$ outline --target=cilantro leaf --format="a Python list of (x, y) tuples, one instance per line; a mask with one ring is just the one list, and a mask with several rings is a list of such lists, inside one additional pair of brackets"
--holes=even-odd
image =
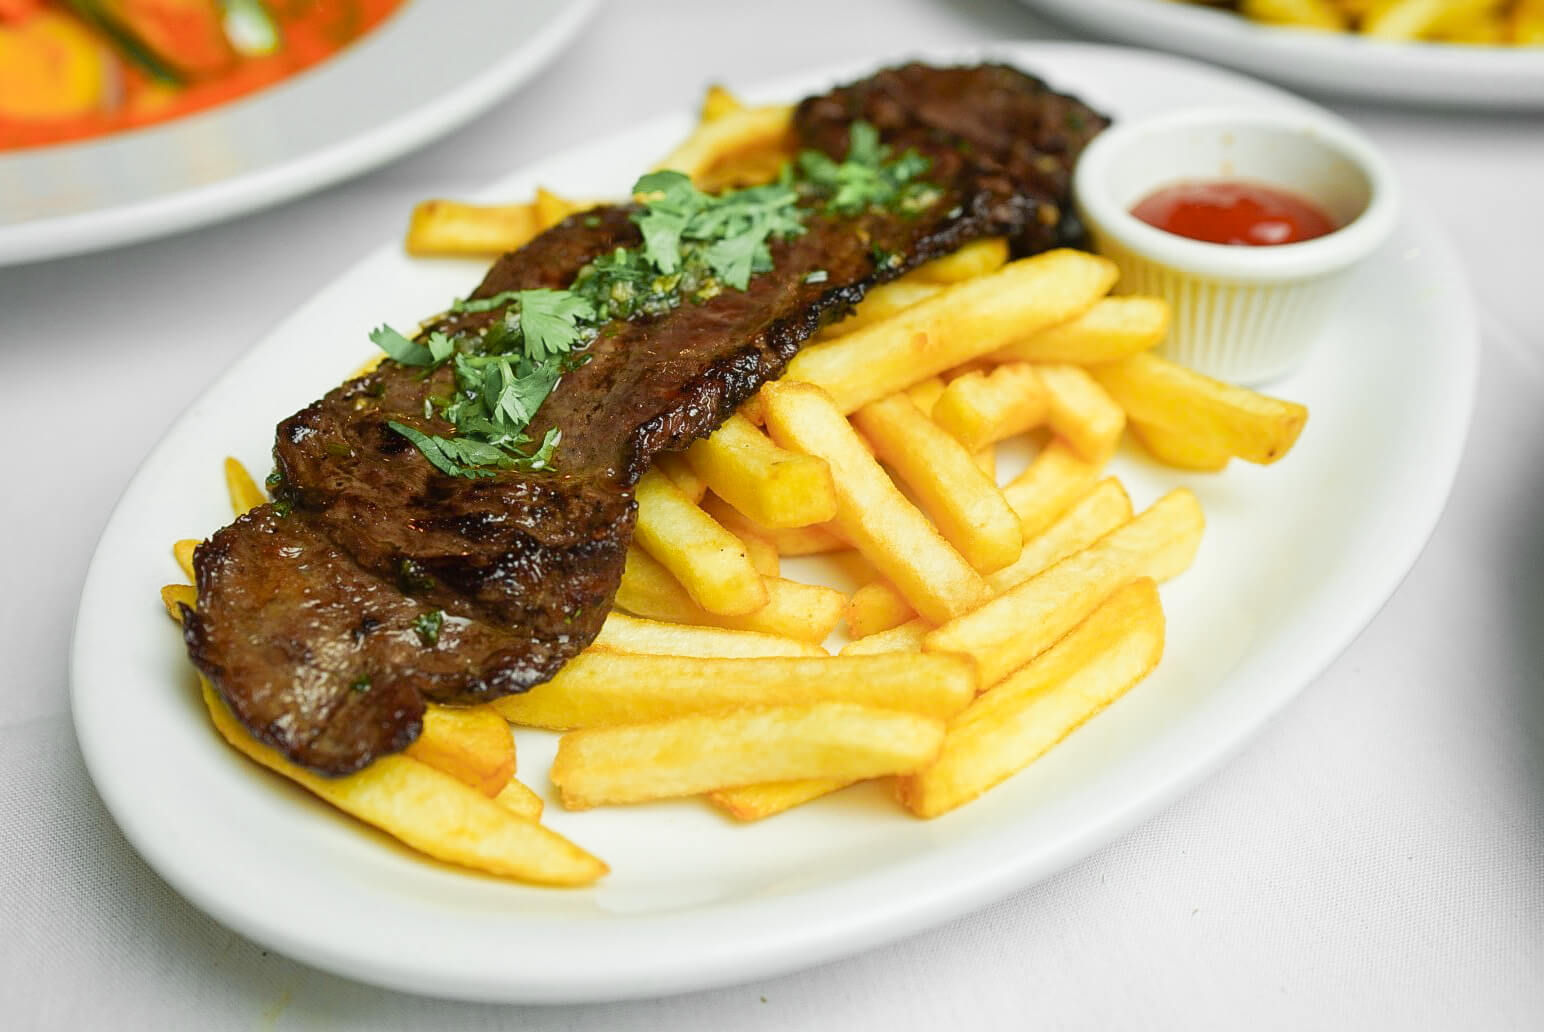
[(586, 299), (571, 291), (540, 289), (521, 291), (518, 296), (520, 325), (523, 334), (526, 355), (531, 361), (539, 363), (557, 355), (570, 352), (585, 339), (585, 328), (580, 325), (594, 320), (596, 313), (594, 306)]
[(427, 366), (436, 360), (430, 348), (409, 340), (393, 328), (384, 324), (369, 333), (370, 340), (386, 352), (388, 356), (402, 365), (411, 366)]

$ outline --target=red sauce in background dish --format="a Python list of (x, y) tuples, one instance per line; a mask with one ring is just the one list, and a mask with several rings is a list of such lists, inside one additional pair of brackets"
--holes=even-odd
[(1139, 202), (1131, 211), (1136, 218), (1165, 231), (1199, 241), (1231, 245), (1264, 246), (1294, 243), (1326, 235), (1337, 228), (1328, 215), (1314, 203), (1281, 188), (1245, 181), (1215, 180), (1182, 182), (1159, 189)]

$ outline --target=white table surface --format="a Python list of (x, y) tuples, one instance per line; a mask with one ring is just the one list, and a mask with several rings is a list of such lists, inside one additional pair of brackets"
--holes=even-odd
[(0, 610), (5, 676), (0, 725), (0, 1024), (17, 1029), (754, 1029), (1239, 1028), (1544, 1028), (1544, 278), (1544, 117), (1416, 112), (1328, 100), (1384, 147), (1404, 179), (1410, 204), (1432, 211), (1460, 248), (1478, 296), (1483, 342), (1476, 413), (1454, 495), (1430, 545), (1390, 603), (1340, 660), (1231, 764), (1159, 816), (1068, 871), (970, 916), (866, 954), (770, 981), (652, 1001), (551, 1009), (465, 1005), (394, 994), (324, 974), (262, 950), (218, 925), (172, 892), (127, 846), (88, 781), (70, 728), (65, 657), (84, 568), (114, 501), (147, 451), (198, 391), (296, 305), (383, 239), (397, 235), (414, 200), (470, 191), (508, 168), (696, 99), (706, 81), (752, 82), (806, 66), (937, 43), (1066, 36), (1005, 0), (719, 3), (611, 3), (576, 50), (474, 127), (380, 172), (279, 209), (167, 240), (71, 260), (0, 270), (0, 526), (7, 553)]

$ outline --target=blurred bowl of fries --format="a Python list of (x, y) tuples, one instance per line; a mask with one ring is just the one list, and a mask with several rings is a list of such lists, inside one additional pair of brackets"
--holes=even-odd
[[(1171, 359), (1218, 378), (1255, 385), (1287, 374), (1301, 362), (1333, 311), (1338, 294), (1355, 265), (1379, 248), (1394, 228), (1399, 192), (1392, 170), (1368, 140), (1348, 124), (1325, 114), (1303, 111), (1192, 109), (1164, 116), (1116, 124), (1099, 136), (1082, 155), (1075, 174), (1074, 195), (1097, 250), (1118, 265), (1123, 292), (1164, 297), (1172, 307), (1171, 331), (1159, 350)], [(1332, 233), (1309, 240), (1271, 246), (1234, 246), (1189, 239), (1139, 220), (1131, 208), (1157, 190), (1174, 184), (1211, 180), (1252, 182), (1286, 191), (1317, 204), (1336, 225)]]

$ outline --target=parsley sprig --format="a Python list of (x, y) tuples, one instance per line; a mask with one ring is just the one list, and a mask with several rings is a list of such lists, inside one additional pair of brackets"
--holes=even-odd
[[(661, 315), (687, 301), (703, 302), (727, 288), (746, 290), (753, 276), (773, 269), (771, 244), (801, 235), (814, 209), (844, 217), (884, 208), (914, 214), (938, 199), (938, 190), (921, 179), (930, 162), (912, 151), (893, 157), (873, 126), (859, 120), (851, 126), (848, 154), (839, 162), (817, 152), (803, 152), (774, 183), (715, 195), (700, 191), (679, 171), (658, 171), (639, 178), (632, 191), (642, 202), (632, 217), (644, 237), (641, 248), (619, 248), (586, 264), (568, 290), (522, 290), (454, 303), (457, 313), (503, 312), (500, 318), (476, 335), (434, 332), (417, 342), (384, 325), (370, 336), (395, 362), (431, 372), (450, 362), (456, 388), (453, 398), (424, 401), (424, 418), (441, 417), (455, 429), (452, 435), (435, 435), (393, 419), (386, 424), (409, 441), (440, 471), (456, 477), (492, 477), (498, 469), (550, 469), (562, 434), (550, 428), (536, 446), (525, 430), (563, 375), (583, 361), (583, 352), (608, 322)], [(806, 283), (824, 283), (828, 273), (817, 269), (804, 278)]]

